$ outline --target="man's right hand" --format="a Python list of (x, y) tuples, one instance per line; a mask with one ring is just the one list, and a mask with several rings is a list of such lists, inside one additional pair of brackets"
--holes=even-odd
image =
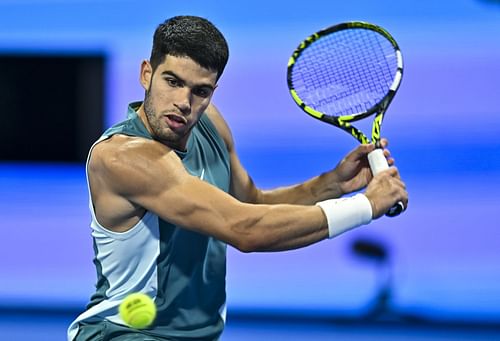
[(376, 219), (383, 215), (393, 206), (399, 201), (403, 202), (405, 208), (408, 204), (408, 195), (405, 184), (400, 178), (397, 168), (392, 167), (379, 173), (371, 180), (367, 187), (365, 194), (371, 203), (373, 219)]

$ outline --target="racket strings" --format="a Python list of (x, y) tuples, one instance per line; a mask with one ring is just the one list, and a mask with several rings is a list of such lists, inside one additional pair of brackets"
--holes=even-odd
[(336, 116), (354, 115), (365, 112), (381, 101), (388, 92), (396, 74), (397, 68), (397, 58), (395, 49), (389, 40), (375, 31), (364, 29), (346, 29), (323, 36), (306, 48), (295, 62), (291, 76), (293, 87), (305, 104), (323, 113)]

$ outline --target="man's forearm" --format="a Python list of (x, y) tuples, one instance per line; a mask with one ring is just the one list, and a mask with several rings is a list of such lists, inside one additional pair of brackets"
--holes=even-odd
[(274, 204), (285, 203), (292, 204), (311, 205), (319, 201), (341, 197), (344, 194), (341, 190), (334, 171), (330, 171), (310, 179), (300, 184), (278, 188), (270, 190), (259, 190), (255, 203), (270, 204)]

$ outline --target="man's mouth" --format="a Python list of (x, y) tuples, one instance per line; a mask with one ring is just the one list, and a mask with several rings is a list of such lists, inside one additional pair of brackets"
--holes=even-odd
[(167, 125), (172, 129), (179, 129), (187, 125), (187, 120), (183, 117), (178, 115), (172, 114), (169, 114), (165, 115)]

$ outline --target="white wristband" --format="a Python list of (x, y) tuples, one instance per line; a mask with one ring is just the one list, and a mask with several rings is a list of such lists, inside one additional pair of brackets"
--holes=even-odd
[(316, 205), (321, 207), (327, 219), (330, 239), (356, 227), (370, 223), (372, 219), (372, 207), (367, 197), (363, 194), (356, 194), (355, 196), (337, 199), (330, 199), (316, 203)]

